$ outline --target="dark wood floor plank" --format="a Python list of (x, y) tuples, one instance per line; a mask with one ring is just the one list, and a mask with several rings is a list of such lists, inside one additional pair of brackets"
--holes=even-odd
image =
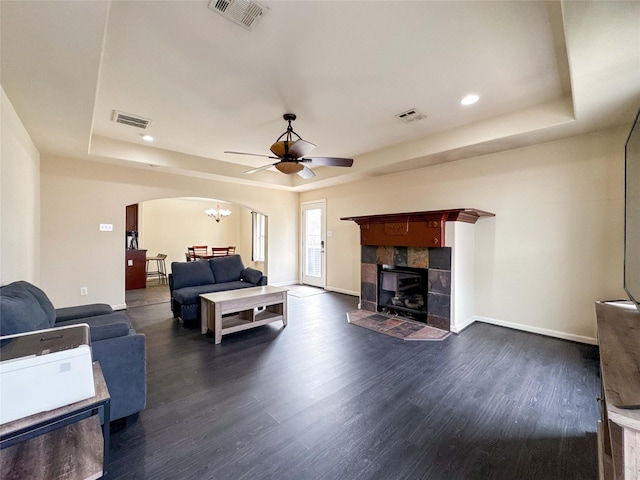
[(289, 324), (285, 329), (277, 323), (223, 337), (221, 345), (214, 345), (212, 336), (201, 336), (198, 325), (185, 325), (172, 319), (168, 303), (129, 308), (129, 313), (136, 328), (147, 335), (148, 405), (137, 423), (111, 435), (111, 478), (188, 479), (431, 479), (504, 479), (585, 480), (597, 478), (595, 435), (599, 388), (597, 348), (479, 323), (440, 342), (406, 342), (346, 323), (346, 312), (357, 308), (357, 298), (333, 293), (326, 293), (304, 298), (289, 297)]

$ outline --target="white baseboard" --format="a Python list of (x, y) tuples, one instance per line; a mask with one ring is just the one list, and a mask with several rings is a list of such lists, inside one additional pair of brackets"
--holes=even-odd
[(459, 333), (471, 325), (476, 321), (476, 316), (471, 316), (473, 317), (469, 317), (466, 321), (462, 322), (458, 325), (452, 325), (450, 329), (452, 333)]
[(272, 285), (278, 287), (283, 287), (292, 285), (296, 285), (300, 284), (300, 282), (296, 280), (289, 280), (291, 281), (286, 281), (273, 283), (269, 283), (269, 285)]
[(127, 308), (126, 302), (125, 304), (113, 305), (111, 307), (114, 311), (121, 310), (126, 310)]
[(343, 294), (359, 297), (360, 293), (359, 291), (357, 292), (339, 288), (327, 286), (325, 290)]
[(597, 338), (575, 335), (548, 329), (534, 327), (527, 325), (518, 324), (480, 316), (474, 316), (472, 320), (481, 322), (514, 329), (528, 332), (543, 335), (581, 343), (596, 345), (597, 343)]

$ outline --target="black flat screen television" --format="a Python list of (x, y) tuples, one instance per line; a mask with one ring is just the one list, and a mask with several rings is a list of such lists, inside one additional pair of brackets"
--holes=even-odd
[(624, 288), (627, 294), (640, 313), (640, 110), (635, 119), (625, 145), (625, 225), (624, 248)]

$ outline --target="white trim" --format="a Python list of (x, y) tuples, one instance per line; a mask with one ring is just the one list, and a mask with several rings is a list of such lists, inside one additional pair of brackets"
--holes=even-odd
[(450, 329), (452, 333), (456, 333), (456, 334), (461, 332), (466, 328), (473, 324), (477, 319), (477, 317), (473, 316), (472, 316), (463, 322), (460, 322), (456, 325), (452, 324)]
[(325, 286), (325, 290), (334, 292), (348, 295), (358, 297), (360, 296), (360, 292), (353, 291), (334, 287), (327, 286), (326, 288)]
[(283, 287), (293, 285), (298, 285), (301, 283), (297, 280), (288, 280), (290, 281), (277, 282), (273, 283), (269, 283), (269, 285), (272, 285), (278, 287)]
[(476, 321), (528, 332), (548, 336), (581, 343), (597, 345), (597, 339), (595, 338), (570, 334), (553, 330), (535, 327), (489, 318), (487, 317), (475, 316), (472, 318)]
[(121, 310), (125, 310), (128, 308), (126, 304), (127, 303), (123, 303), (125, 304), (113, 305), (111, 307), (114, 311)]

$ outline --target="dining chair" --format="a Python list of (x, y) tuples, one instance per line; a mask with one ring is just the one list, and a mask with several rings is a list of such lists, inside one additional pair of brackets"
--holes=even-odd
[(228, 256), (228, 247), (212, 247), (212, 255), (213, 257), (217, 257)]
[(234, 246), (229, 246), (228, 249), (228, 255), (232, 255), (236, 253), (235, 252), (236, 247)]
[(208, 255), (208, 246), (206, 245), (195, 245), (192, 247), (194, 251), (194, 255), (196, 259), (199, 257), (207, 257)]

